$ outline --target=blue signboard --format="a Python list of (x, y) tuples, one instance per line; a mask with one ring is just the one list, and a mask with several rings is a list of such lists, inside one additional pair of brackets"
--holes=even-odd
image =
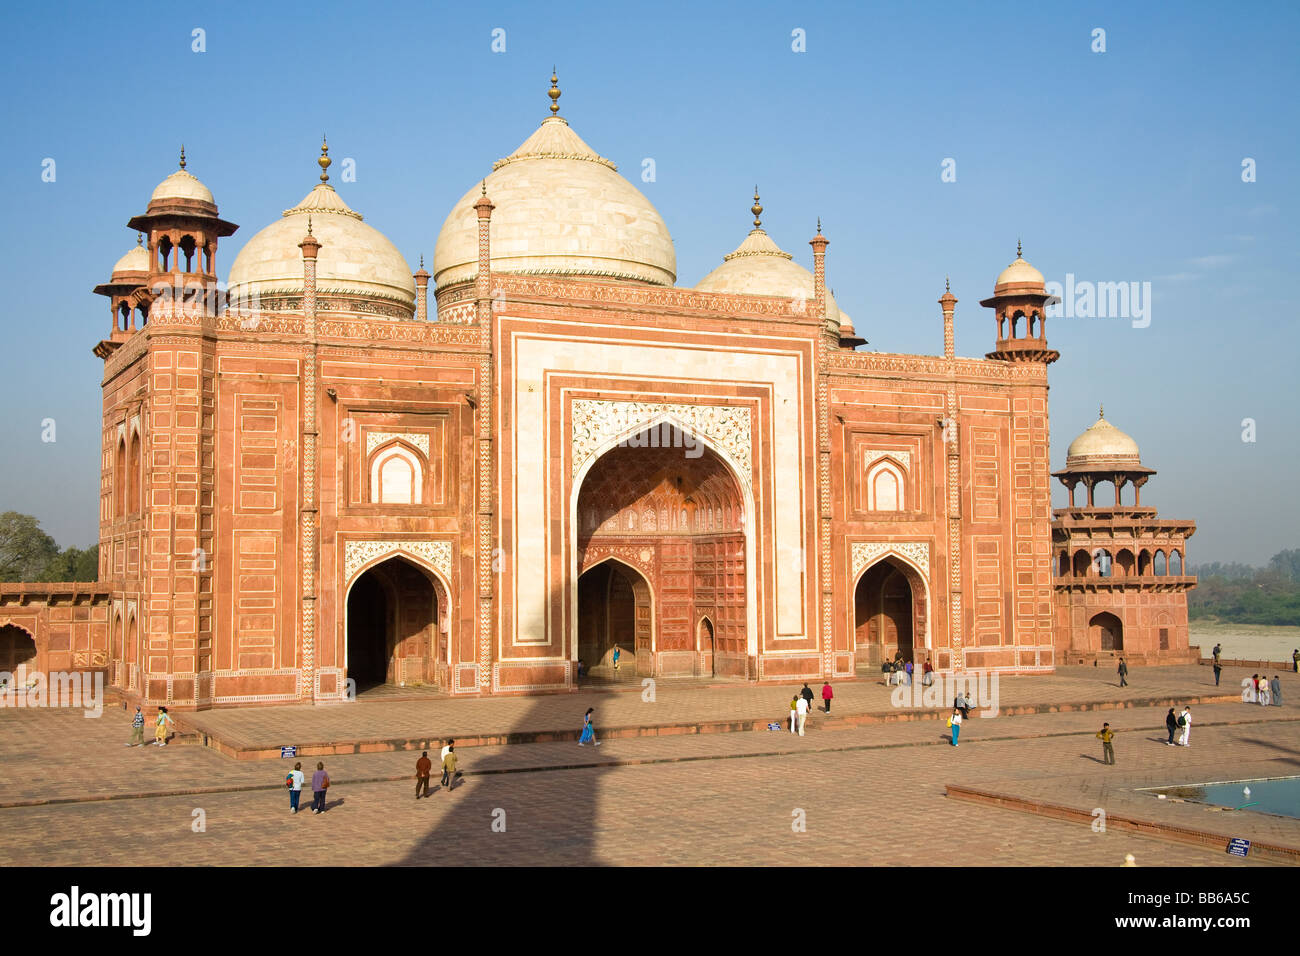
[(283, 746), (281, 749), (281, 758), (292, 758), (297, 756), (297, 747), (296, 746)]
[(1227, 848), (1227, 853), (1234, 856), (1247, 857), (1250, 846), (1250, 841), (1240, 838), (1236, 838), (1231, 840)]

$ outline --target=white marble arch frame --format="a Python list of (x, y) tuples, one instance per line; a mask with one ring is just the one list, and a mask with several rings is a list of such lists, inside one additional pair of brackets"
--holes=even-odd
[[(428, 473), (427, 461), (421, 453), (399, 435), (378, 446), (370, 455), (368, 498), (368, 504), (398, 504), (419, 505), (423, 504), (423, 495)], [(390, 458), (395, 456), (403, 459), (412, 468), (412, 489), (413, 501), (404, 503), (396, 502), (383, 502), (382, 497), (382, 465)]]
[[(932, 588), (928, 572), (914, 559), (902, 551), (886, 545), (885, 549), (867, 559), (859, 568), (853, 568), (852, 585), (849, 591), (848, 614), (848, 633), (856, 636), (856, 622), (855, 617), (856, 591), (862, 577), (872, 568), (887, 558), (891, 557), (909, 566), (919, 575), (925, 590), (926, 623), (923, 648), (928, 651), (934, 651), (932, 638), (933, 618)], [(877, 542), (853, 542), (857, 544), (874, 544)], [(856, 653), (856, 640), (852, 639), (852, 645)], [(852, 545), (850, 545), (850, 562), (852, 563)], [(917, 647), (913, 636), (913, 648)]]
[(663, 410), (611, 436), (592, 450), (574, 473), (569, 494), (568, 572), (569, 578), (568, 598), (570, 609), (568, 633), (571, 661), (577, 661), (578, 514), (578, 501), (582, 486), (589, 471), (605, 454), (640, 432), (667, 422), (684, 433), (688, 433), (720, 458), (729, 470), (740, 491), (744, 508), (744, 522), (746, 569), (745, 599), (746, 605), (746, 644), (748, 657), (756, 657), (758, 653), (758, 625), (755, 520), (756, 513), (752, 487), (752, 475), (742, 476), (742, 470), (731, 455), (716, 442), (684, 423), (669, 410)]
[[(658, 610), (656, 606), (654, 588), (645, 572), (641, 569), (615, 555), (608, 555), (599, 559), (581, 572), (582, 576), (603, 564), (613, 562), (629, 570), (637, 575), (646, 586), (649, 594), (649, 603), (651, 615), (650, 625), (651, 643), (650, 650), (652, 654), (657, 653), (657, 626)], [(575, 646), (572, 659), (575, 663), (577, 659), (576, 638), (576, 584), (573, 598), (575, 599), (574, 634)], [(635, 645), (631, 650), (635, 661)], [(608, 604), (605, 610), (608, 616)]]
[[(425, 557), (403, 547), (404, 541), (389, 542), (391, 548), (369, 559), (359, 566), (344, 583), (341, 600), (342, 613), (343, 671), (345, 675), (348, 661), (348, 629), (347, 610), (351, 587), (369, 570), (395, 557), (401, 557), (431, 575), (437, 582), (432, 584), (439, 606), (439, 615), (447, 624), (447, 663), (450, 668), (453, 644), (452, 630), (455, 619), (453, 615), (453, 592), (448, 579), (441, 570)], [(435, 620), (436, 631), (441, 633), (441, 621)], [(446, 607), (444, 615), (441, 607), (445, 602)]]

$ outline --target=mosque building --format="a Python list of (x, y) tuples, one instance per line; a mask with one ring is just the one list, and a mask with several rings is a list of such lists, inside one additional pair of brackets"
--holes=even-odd
[(1032, 674), (1130, 649), (1152, 661), (1187, 658), (1185, 545), (1195, 527), (1137, 506), (1094, 507), (1093, 485), (1146, 482), (1135, 444), (1102, 418), (1071, 445), (1062, 482), (1087, 489), (1087, 504), (1052, 511), (1049, 460), (1047, 294), (1043, 275), (1019, 254), (993, 282), (992, 348), (983, 359), (957, 357), (952, 333), (957, 299), (947, 287), (939, 299), (943, 355), (858, 351), (865, 341), (827, 289), (828, 241), (818, 224), (809, 255), (786, 251), (764, 228), (756, 191), (752, 227), (696, 287), (679, 286), (672, 235), (652, 204), (560, 116), (554, 76), (549, 114), (525, 141), (467, 188), (443, 221), (429, 271), (417, 268), (330, 184), (328, 145), (322, 144), (316, 185), (244, 245), (219, 282), (219, 243), (237, 231), (183, 158), (128, 225), (142, 236), (94, 291), (107, 299), (110, 333), (94, 350), (104, 360), (99, 582), (70, 585), (16, 584), (0, 589), (1, 650), (40, 669), (101, 668), (127, 698), (182, 708), (338, 701), (374, 685), (426, 686), (456, 696), (571, 690), (579, 671), (611, 678), (614, 648), (621, 650), (619, 675), (793, 682), (879, 674), (882, 659), (930, 660), (938, 671)]

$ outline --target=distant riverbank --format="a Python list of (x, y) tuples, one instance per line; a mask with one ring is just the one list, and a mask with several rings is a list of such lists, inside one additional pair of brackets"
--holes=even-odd
[(1294, 648), (1300, 648), (1300, 627), (1221, 623), (1193, 620), (1190, 624), (1190, 644), (1200, 646), (1201, 657), (1209, 657), (1216, 642), (1221, 645), (1223, 659), (1267, 660), (1281, 662), (1289, 662)]

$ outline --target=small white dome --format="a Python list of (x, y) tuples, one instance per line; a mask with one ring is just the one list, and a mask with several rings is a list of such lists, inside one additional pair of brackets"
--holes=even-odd
[(124, 273), (147, 273), (151, 271), (151, 265), (148, 250), (141, 245), (137, 244), (118, 260), (112, 271), (113, 275)]
[(1098, 420), (1072, 441), (1068, 448), (1066, 465), (1067, 469), (1090, 464), (1140, 464), (1139, 446), (1134, 439), (1104, 420), (1104, 409)]
[(168, 200), (196, 200), (215, 205), (213, 194), (201, 181), (183, 169), (180, 169), (170, 175), (157, 186), (151, 196), (150, 203)]
[[(811, 304), (814, 298), (815, 278), (812, 272), (793, 261), (793, 256), (779, 248), (762, 228), (754, 228), (736, 250), (724, 257), (724, 262), (703, 278), (695, 287), (697, 291), (757, 295), (778, 296)], [(852, 326), (848, 316), (840, 311), (829, 288), (826, 293), (827, 321), (830, 326)]]

